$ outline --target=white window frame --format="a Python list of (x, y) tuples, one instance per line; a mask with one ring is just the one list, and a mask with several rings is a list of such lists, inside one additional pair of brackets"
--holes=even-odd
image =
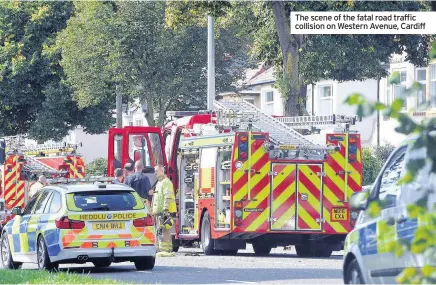
[[(427, 102), (426, 93), (428, 87), (429, 89), (429, 86), (427, 86), (427, 77), (430, 75), (428, 74), (427, 73), (427, 69), (425, 68), (416, 68), (415, 74), (416, 78), (416, 83), (417, 81), (420, 85), (424, 85), (426, 89), (418, 91), (417, 93), (422, 92), (424, 92), (424, 101), (420, 103), (422, 104), (426, 102)], [(420, 71), (424, 71), (425, 73), (425, 79), (423, 80), (419, 80), (418, 76), (418, 72)], [(417, 94), (416, 100), (416, 104), (418, 108), (419, 106), (419, 94)]]
[[(263, 93), (264, 99), (264, 103), (267, 104), (273, 104), (274, 102), (274, 91), (272, 90), (267, 90), (269, 91), (264, 91)], [(272, 99), (271, 101), (267, 101), (267, 94), (270, 93), (272, 94)]]
[(143, 120), (141, 119), (136, 119), (135, 122), (136, 126), (143, 126)]
[[(436, 85), (436, 64), (432, 64), (430, 65), (429, 66), (429, 74), (426, 76), (429, 76), (429, 83), (430, 83), (428, 87), (430, 91), (430, 98), (429, 98), (432, 109), (436, 107), (436, 92), (434, 93), (432, 93), (432, 83), (435, 83)], [(434, 78), (432, 78), (432, 77), (432, 66), (434, 69), (434, 73), (435, 71)]]
[(133, 126), (133, 121), (129, 121), (128, 124), (129, 126)]
[[(391, 89), (391, 101), (392, 101), (397, 98), (398, 98), (395, 93), (395, 87), (399, 86), (400, 87), (404, 87), (407, 91), (407, 76), (408, 78), (407, 69), (405, 68), (397, 68), (392, 70), (392, 73), (397, 72), (401, 73), (400, 74), (400, 83), (398, 84), (391, 84), (393, 85)], [(408, 100), (407, 96), (403, 99), (405, 99), (405, 105), (402, 110), (407, 110), (409, 106), (408, 106), (407, 102)], [(405, 81), (401, 81), (401, 74), (402, 72), (406, 72), (406, 79)]]
[[(333, 85), (331, 84), (325, 84), (317, 86), (318, 96), (319, 100), (322, 101), (329, 101), (331, 105), (331, 114), (326, 114), (329, 115), (333, 115), (334, 111), (333, 92)], [(323, 96), (321, 90), (326, 87), (329, 87), (331, 91), (330, 92), (330, 96), (327, 97)], [(321, 109), (321, 106), (318, 106), (318, 114), (322, 113)], [(322, 105), (324, 105), (323, 103)]]

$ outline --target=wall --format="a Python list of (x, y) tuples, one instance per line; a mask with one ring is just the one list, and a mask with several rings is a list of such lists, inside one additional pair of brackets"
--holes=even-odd
[(108, 146), (108, 135), (107, 133), (95, 135), (86, 134), (80, 127), (71, 132), (71, 136), (70, 141), (68, 137), (63, 140), (72, 143), (78, 143), (82, 142), (82, 147), (79, 148), (77, 152), (85, 157), (86, 163), (90, 162), (97, 158), (104, 157), (102, 158), (107, 158)]
[[(274, 88), (273, 88), (272, 84), (265, 84), (260, 87), (260, 96), (261, 110), (269, 115), (282, 116), (284, 115), (284, 103), (281, 94)], [(266, 104), (265, 99), (265, 93), (272, 91), (273, 93), (273, 102), (269, 104)]]

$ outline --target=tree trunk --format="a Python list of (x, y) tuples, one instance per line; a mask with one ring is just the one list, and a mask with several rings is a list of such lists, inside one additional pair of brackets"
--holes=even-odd
[(285, 99), (284, 110), (285, 116), (294, 116), (301, 115), (303, 110), (301, 102), (300, 78), (299, 73), (299, 50), (303, 43), (304, 37), (301, 35), (291, 35), (290, 32), (289, 16), (286, 11), (285, 3), (281, 1), (273, 1), (272, 4), (273, 12), (283, 58), (283, 79), (288, 85), (287, 94), (283, 94)]
[(154, 113), (153, 102), (152, 98), (149, 98), (152, 96), (147, 96), (146, 103), (146, 109), (147, 111), (145, 115), (146, 121), (147, 119), (148, 126), (155, 126)]

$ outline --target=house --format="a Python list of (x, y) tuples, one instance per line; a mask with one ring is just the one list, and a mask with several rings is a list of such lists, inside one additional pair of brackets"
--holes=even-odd
[[(400, 72), (400, 84), (394, 85), (389, 84), (389, 78), (383, 78), (379, 80), (372, 79), (361, 81), (350, 81), (340, 82), (333, 80), (323, 80), (307, 87), (306, 111), (311, 115), (356, 115), (356, 107), (344, 103), (348, 96), (357, 93), (362, 95), (372, 102), (377, 101), (377, 84), (379, 84), (379, 101), (390, 105), (397, 97), (405, 97), (407, 89), (417, 82), (422, 86), (422, 90), (417, 91), (416, 96), (407, 96), (407, 105), (404, 111), (418, 110), (423, 102), (430, 102), (432, 107), (436, 107), (436, 64), (423, 68), (418, 68), (405, 61), (404, 56), (393, 56), (391, 62), (387, 68), (390, 74)], [(253, 104), (267, 114), (275, 116), (284, 116), (284, 102), (281, 94), (274, 86), (275, 81), (274, 68), (270, 67), (260, 66), (254, 70), (247, 70), (245, 80), (241, 83), (242, 91), (221, 93), (223, 101), (238, 98), (245, 100)], [(363, 145), (376, 145), (378, 132), (380, 137), (380, 144), (390, 143), (396, 145), (405, 137), (394, 130), (397, 125), (396, 120), (387, 118), (380, 114), (380, 128), (377, 132), (377, 115), (373, 114), (356, 123), (352, 128), (361, 134)], [(413, 118), (419, 121), (431, 114), (427, 112), (412, 112)], [(311, 139), (318, 143), (323, 143), (324, 137), (312, 135)], [(321, 129), (321, 133), (333, 132), (333, 127)]]

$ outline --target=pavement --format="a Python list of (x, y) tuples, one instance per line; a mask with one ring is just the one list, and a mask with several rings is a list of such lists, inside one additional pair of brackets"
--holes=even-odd
[[(91, 262), (83, 265), (66, 264), (59, 267), (63, 271), (69, 270), (71, 272), (89, 274), (94, 278), (111, 278), (120, 281), (147, 284), (253, 284), (257, 283), (272, 284), (343, 284), (342, 277), (342, 252), (334, 252), (330, 258), (299, 258), (293, 249), (287, 251), (282, 248), (273, 249), (270, 255), (263, 257), (255, 257), (251, 248), (247, 244), (247, 250), (240, 250), (237, 256), (204, 256), (199, 249), (181, 248), (175, 257), (157, 258), (155, 268), (151, 271), (137, 271), (132, 263), (115, 263), (108, 268), (100, 269), (94, 268)], [(35, 269), (37, 265), (31, 264), (24, 264), (23, 269)]]

